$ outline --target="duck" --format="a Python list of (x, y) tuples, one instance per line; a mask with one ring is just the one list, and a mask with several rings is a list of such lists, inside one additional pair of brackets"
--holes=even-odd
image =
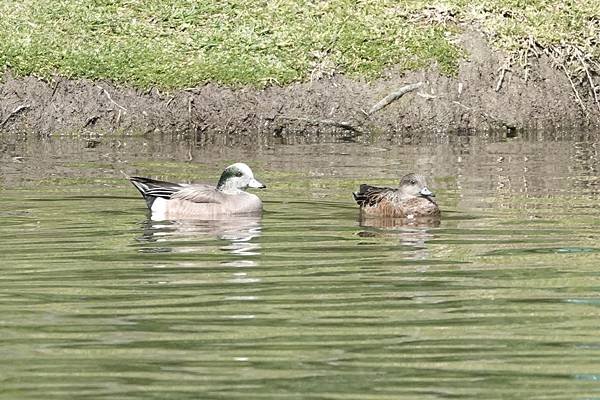
[(205, 184), (195, 184), (175, 183), (134, 176), (128, 177), (130, 181), (143, 197), (151, 214), (151, 220), (207, 219), (213, 219), (227, 216), (242, 215), (256, 215), (262, 213), (262, 202), (259, 196), (246, 192), (246, 188), (254, 188), (263, 189), (267, 186), (257, 180), (249, 166), (244, 163), (239, 162), (228, 166), (224, 169), (216, 186)]
[(435, 195), (428, 188), (425, 178), (421, 175), (413, 173), (409, 173), (402, 177), (398, 188), (380, 187), (373, 186), (366, 184), (361, 184), (358, 191), (353, 193), (354, 200), (360, 207), (360, 212), (362, 217), (386, 217), (412, 219), (421, 217), (438, 218), (441, 216), (441, 212), (437, 204), (434, 199)]

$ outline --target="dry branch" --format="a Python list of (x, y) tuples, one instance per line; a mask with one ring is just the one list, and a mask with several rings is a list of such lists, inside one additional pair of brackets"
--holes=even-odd
[(418, 83), (411, 84), (404, 86), (398, 90), (391, 93), (378, 102), (369, 110), (368, 115), (371, 115), (387, 106), (394, 101), (395, 101), (407, 93), (416, 90), (424, 84), (423, 82), (416, 82)]

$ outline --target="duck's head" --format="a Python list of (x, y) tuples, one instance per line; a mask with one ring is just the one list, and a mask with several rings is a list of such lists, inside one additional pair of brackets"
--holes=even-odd
[(417, 174), (411, 173), (402, 177), (400, 183), (399, 189), (404, 197), (423, 197), (429, 200), (433, 201), (432, 198), (436, 196), (428, 189), (426, 181), (424, 177)]
[(255, 179), (252, 171), (249, 166), (243, 163), (235, 163), (225, 168), (221, 176), (217, 185), (217, 189), (223, 191), (235, 191), (244, 190), (249, 187), (254, 188), (267, 188), (264, 184)]

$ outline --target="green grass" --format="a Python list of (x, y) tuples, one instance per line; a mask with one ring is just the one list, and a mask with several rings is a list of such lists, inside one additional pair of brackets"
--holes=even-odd
[(533, 35), (540, 44), (550, 45), (573, 41), (589, 50), (591, 56), (598, 60), (598, 44), (586, 44), (598, 31), (599, 1), (550, 2), (535, 0), (451, 0), (444, 2), (370, 0), (357, 2), (345, 0), (319, 1), (282, 0), (268, 1), (235, 0), (220, 2), (188, 0), (4, 0), (0, 3), (0, 65), (20, 75), (34, 75), (46, 78), (56, 74), (72, 78), (104, 78), (141, 87), (182, 88), (210, 82), (232, 85), (249, 85), (285, 84), (330, 74), (334, 72), (367, 79), (377, 77), (387, 66), (396, 66), (401, 70), (419, 69), (435, 63), (444, 74), (454, 74), (464, 53), (455, 43), (456, 36), (467, 26), (475, 26), (487, 33), (495, 44), (515, 53), (523, 46), (523, 39)]

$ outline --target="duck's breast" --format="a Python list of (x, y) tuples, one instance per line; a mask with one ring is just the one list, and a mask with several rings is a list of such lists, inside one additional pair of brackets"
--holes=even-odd
[(415, 197), (410, 199), (394, 201), (394, 199), (387, 198), (383, 198), (372, 206), (366, 206), (361, 208), (362, 215), (401, 218), (421, 217), (425, 216), (432, 217), (440, 216), (440, 210), (436, 203), (425, 198), (419, 197)]
[(400, 208), (402, 209), (404, 216), (408, 217), (411, 215), (415, 217), (435, 217), (440, 215), (440, 210), (436, 203), (429, 199), (421, 197), (417, 197), (408, 200), (403, 203)]

